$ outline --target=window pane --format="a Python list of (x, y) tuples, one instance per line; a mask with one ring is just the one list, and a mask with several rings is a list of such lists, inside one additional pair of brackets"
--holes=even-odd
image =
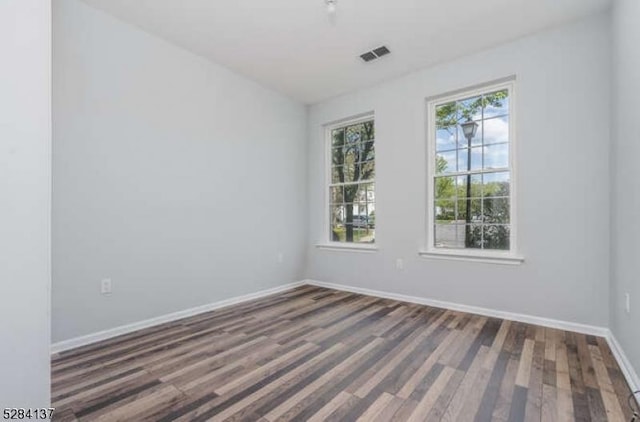
[(356, 143), (362, 140), (362, 134), (363, 124), (355, 124), (357, 125), (348, 126), (346, 129), (346, 144), (349, 145)]
[(484, 249), (505, 250), (509, 250), (510, 246), (510, 227), (507, 225), (485, 225), (483, 230), (484, 244)]
[(455, 127), (458, 120), (457, 111), (457, 107), (455, 102), (448, 103), (436, 106), (436, 128), (441, 129), (449, 127)]
[(483, 223), (497, 223), (508, 224), (510, 217), (510, 202), (509, 198), (491, 198), (483, 200)]
[(470, 209), (469, 222), (481, 222), (482, 212), (482, 200), (478, 198), (473, 199), (471, 198), (459, 198), (457, 201), (457, 209), (458, 211), (457, 218), (460, 222), (467, 221), (467, 206), (470, 205)]
[(375, 201), (375, 188), (374, 183), (366, 183), (360, 184), (355, 186), (355, 195), (353, 199), (354, 202), (371, 202)]
[[(471, 137), (471, 146), (477, 146), (482, 144), (483, 130), (482, 132), (483, 122), (481, 121), (476, 121), (476, 130), (475, 134)], [(459, 124), (457, 128), (458, 132), (457, 138), (458, 142), (458, 147), (463, 148), (461, 147), (466, 147), (469, 145), (469, 141), (466, 137), (463, 130), (462, 126)]]
[(375, 138), (375, 128), (374, 121), (373, 120), (362, 123), (362, 141), (374, 140)]
[(504, 115), (509, 113), (509, 105), (508, 90), (501, 90), (495, 92), (489, 93), (484, 95), (484, 119), (500, 115)]
[(343, 187), (341, 186), (337, 186), (335, 187), (331, 187), (330, 190), (330, 203), (333, 204), (343, 203), (344, 202), (344, 198)]
[(483, 174), (483, 197), (510, 196), (510, 172), (496, 172), (494, 173), (487, 173)]
[[(474, 197), (478, 198), (482, 196), (482, 174), (469, 174), (471, 175), (458, 176), (456, 177), (457, 183), (456, 191), (458, 197), (463, 198), (470, 197)], [(470, 182), (470, 189), (467, 189), (468, 182)]]
[(502, 117), (489, 119), (483, 122), (484, 133), (483, 131), (484, 144), (486, 145), (498, 143), (504, 143), (509, 141), (509, 118), (507, 115)]
[[(482, 147), (471, 148), (471, 150), (465, 148), (458, 150), (458, 171), (471, 171), (482, 170), (482, 154), (483, 152)], [(469, 155), (471, 155), (471, 165), (469, 165)], [(471, 154), (468, 153), (471, 151)]]
[(455, 177), (447, 176), (441, 177), (435, 177), (435, 200), (446, 199), (455, 197), (456, 193)]
[(343, 205), (331, 205), (330, 208), (330, 217), (331, 225), (333, 226), (337, 226), (343, 224), (345, 220), (345, 206)]
[(446, 223), (442, 224), (435, 224), (434, 230), (435, 232), (435, 241), (434, 246), (437, 248), (464, 248), (464, 231), (465, 227), (464, 224), (459, 224)]
[(343, 165), (345, 160), (344, 151), (343, 147), (339, 147), (335, 148), (332, 148), (332, 164), (335, 165)]
[(435, 202), (435, 211), (434, 211), (436, 223), (448, 222), (452, 222), (456, 220), (456, 200), (439, 200)]
[(447, 173), (456, 172), (456, 150), (452, 151), (437, 153), (436, 160), (436, 174), (440, 174)]
[(357, 223), (333, 226), (332, 225), (331, 232), (332, 241), (341, 242), (370, 243), (374, 243), (375, 239), (375, 229), (372, 228), (358, 222)]
[(484, 146), (484, 169), (493, 169), (508, 168), (509, 164), (509, 144), (494, 144), (496, 145)]
[(375, 162), (373, 161), (367, 161), (369, 162), (358, 163), (358, 167), (355, 168), (360, 171), (360, 175), (359, 180), (370, 180), (375, 178)]
[(341, 129), (336, 129), (332, 131), (332, 145), (333, 147), (342, 146), (344, 143), (344, 128), (339, 128)]
[(451, 150), (456, 148), (456, 129), (454, 125), (449, 127), (441, 128), (436, 130), (436, 151), (440, 151)]
[(473, 120), (478, 120), (482, 119), (482, 101), (481, 96), (476, 96), (458, 102), (458, 119), (462, 121), (470, 119)]
[(360, 161), (359, 157), (360, 155), (358, 149), (359, 149), (358, 145), (349, 145), (344, 147), (344, 164), (349, 166), (353, 166), (355, 162)]
[(360, 161), (371, 161), (375, 159), (375, 148), (374, 141), (369, 141), (371, 142), (364, 142), (359, 144), (360, 148)]
[(340, 183), (349, 182), (353, 181), (354, 173), (353, 174), (354, 169), (353, 166), (333, 166), (332, 171), (332, 183)]
[(464, 244), (466, 248), (477, 249), (482, 249), (483, 245), (483, 226), (480, 224), (470, 224), (466, 226), (465, 235), (465, 240)]

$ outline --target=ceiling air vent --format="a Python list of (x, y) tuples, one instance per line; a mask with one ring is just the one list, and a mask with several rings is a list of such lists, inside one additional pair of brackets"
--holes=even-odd
[(377, 48), (360, 55), (360, 58), (365, 62), (369, 62), (379, 58), (390, 53), (390, 51), (386, 46), (382, 46)]

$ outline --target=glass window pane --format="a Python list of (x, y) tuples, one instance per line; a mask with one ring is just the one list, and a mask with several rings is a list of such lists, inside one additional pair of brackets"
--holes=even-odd
[(483, 197), (510, 196), (510, 172), (496, 172), (494, 173), (487, 173), (483, 174)]
[(343, 203), (344, 202), (344, 198), (343, 187), (341, 186), (335, 186), (330, 188), (330, 203), (333, 204)]
[(510, 227), (507, 225), (486, 225), (483, 227), (484, 249), (503, 250), (509, 250), (510, 246)]
[(502, 90), (490, 93), (484, 95), (484, 119), (496, 116), (508, 114), (509, 112), (509, 103), (508, 90)]
[(497, 223), (508, 224), (510, 221), (510, 198), (489, 198), (483, 200), (483, 222), (488, 223)]
[(470, 224), (465, 226), (465, 231), (464, 236), (465, 240), (464, 244), (466, 248), (475, 249), (482, 249), (483, 245), (483, 226), (480, 224)]
[[(482, 200), (478, 198), (473, 199), (471, 198), (458, 198), (457, 203), (457, 208), (458, 212), (457, 216), (457, 220), (461, 222), (468, 221), (474, 223), (480, 223), (482, 218)], [(467, 210), (469, 204), (470, 214), (467, 221)]]
[(475, 148), (471, 148), (471, 163), (470, 170), (472, 171), (481, 170), (483, 165), (482, 161), (483, 157), (483, 151), (482, 147), (477, 147)]
[(458, 101), (458, 119), (463, 121), (471, 119), (472, 120), (478, 120), (482, 119), (482, 100), (481, 96), (478, 96)]
[(369, 120), (371, 121), (364, 122), (362, 125), (362, 140), (365, 141), (370, 140), (374, 140), (375, 138), (375, 125), (373, 120)]
[(496, 145), (484, 146), (484, 169), (492, 169), (509, 168), (509, 144), (494, 144)]
[[(482, 144), (483, 130), (482, 132), (483, 122), (481, 121), (476, 121), (476, 133), (472, 136), (471, 141), (471, 146), (477, 146)], [(458, 143), (458, 147), (467, 147), (469, 144), (469, 140), (465, 137), (463, 129), (461, 125), (458, 125), (457, 128), (458, 133), (457, 136)]]
[[(457, 189), (456, 187), (457, 196), (461, 198), (472, 197), (480, 198), (482, 195), (482, 174), (469, 174), (471, 175), (458, 176), (456, 177), (457, 183)], [(470, 181), (470, 189), (467, 189), (468, 181)]]
[(503, 117), (488, 119), (490, 120), (484, 120), (483, 125), (483, 139), (484, 145), (499, 143), (505, 143), (509, 141), (509, 116), (503, 116)]
[(446, 199), (451, 198), (456, 196), (456, 190), (455, 177), (448, 176), (435, 177), (435, 190), (434, 192), (436, 200), (442, 199)]
[(344, 128), (339, 128), (341, 129), (336, 129), (332, 131), (332, 147), (341, 146), (344, 144)]
[(345, 206), (343, 205), (331, 205), (330, 208), (330, 217), (331, 225), (333, 226), (337, 226), (343, 224), (345, 220)]
[(359, 157), (362, 162), (374, 160), (375, 156), (375, 146), (373, 141), (369, 141), (371, 142), (364, 142), (359, 144), (360, 151), (360, 155)]
[(456, 151), (441, 152), (437, 154), (436, 159), (436, 174), (439, 174), (456, 172)]
[(435, 224), (434, 230), (435, 234), (434, 245), (437, 248), (448, 248), (457, 249), (464, 248), (464, 232), (465, 228), (464, 224), (446, 223), (442, 224)]
[(346, 129), (346, 135), (345, 133), (346, 140), (345, 140), (347, 145), (354, 144), (362, 140), (362, 134), (363, 124), (355, 124), (357, 125), (348, 126)]
[(451, 150), (456, 148), (456, 130), (455, 126), (450, 126), (448, 127), (440, 128), (436, 130), (436, 151), (440, 151)]
[(469, 149), (466, 148), (458, 150), (457, 159), (457, 171), (461, 171), (460, 172), (469, 170), (468, 165), (469, 161), (468, 160), (468, 155)]
[(436, 106), (436, 128), (441, 129), (449, 127), (455, 127), (458, 120), (457, 111), (457, 106), (455, 102), (448, 103)]
[(448, 222), (452, 222), (456, 220), (456, 200), (439, 200), (435, 202), (435, 211), (434, 211), (436, 223)]
[(357, 169), (358, 169), (360, 173), (359, 180), (371, 180), (375, 178), (375, 165), (374, 161), (370, 161), (368, 162), (358, 163), (358, 165)]
[(341, 166), (333, 166), (332, 169), (332, 183), (340, 183), (344, 182), (344, 168)]
[(337, 147), (339, 148), (332, 148), (332, 164), (335, 165), (343, 165), (345, 160), (344, 151), (345, 150), (341, 147)]
[(364, 183), (362, 184), (352, 186), (354, 187), (349, 187), (349, 189), (355, 189), (355, 195), (353, 198), (353, 202), (371, 202), (375, 201), (375, 187), (374, 183)]
[(358, 147), (359, 146), (355, 145), (344, 146), (344, 164), (346, 165), (353, 166), (355, 162), (359, 161), (359, 154)]

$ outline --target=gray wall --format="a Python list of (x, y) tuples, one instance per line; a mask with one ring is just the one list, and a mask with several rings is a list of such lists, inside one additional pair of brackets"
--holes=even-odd
[(0, 50), (3, 54), (0, 69), (0, 347), (0, 410), (6, 407), (37, 408), (49, 406), (50, 388), (50, 250), (51, 138), (51, 6), (49, 1), (37, 0), (0, 0)]
[[(305, 167), (306, 108), (233, 73), (74, 0), (57, 0), (54, 5), (54, 30), (53, 279), (53, 341), (58, 341), (295, 281), (301, 279), (307, 220)], [(101, 278), (112, 278), (113, 295), (100, 296), (99, 285)], [(283, 263), (278, 263), (279, 251), (283, 254)]]
[[(609, 230), (609, 137), (610, 23), (608, 15), (602, 15), (555, 29), (348, 95), (312, 106), (309, 118), (309, 162), (310, 232), (307, 277), (324, 281), (533, 315), (601, 326), (608, 326)], [(523, 265), (517, 266), (435, 260), (418, 257), (418, 252), (425, 244), (426, 183), (425, 176), (425, 98), (507, 76), (517, 74), (518, 220), (519, 252), (527, 259)], [(323, 239), (324, 197), (324, 147), (322, 124), (375, 109), (377, 153), (377, 203), (376, 212), (378, 253), (339, 252), (316, 249), (313, 244)], [(396, 258), (405, 259), (405, 270), (395, 270)]]
[[(640, 37), (640, 3), (636, 0), (618, 0), (614, 3), (613, 16), (613, 35), (612, 136), (613, 145), (611, 178), (612, 182), (612, 235), (611, 249), (612, 253), (611, 324), (613, 332), (635, 369), (640, 374), (640, 224), (638, 218), (640, 214), (640, 191), (638, 184), (640, 177), (639, 159), (640, 155), (640, 107), (638, 101), (640, 97), (640, 51), (638, 44)], [(625, 293), (631, 295), (631, 313), (625, 311)]]

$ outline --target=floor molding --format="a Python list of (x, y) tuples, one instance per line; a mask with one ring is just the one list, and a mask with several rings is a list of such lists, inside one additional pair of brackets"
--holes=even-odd
[(254, 293), (235, 297), (212, 303), (148, 319), (90, 334), (54, 343), (50, 346), (52, 354), (72, 349), (108, 339), (142, 329), (196, 315), (229, 306), (253, 300), (295, 288), (307, 284), (304, 282), (294, 282)]
[[(633, 367), (630, 361), (624, 352), (621, 346), (612, 332), (611, 333), (610, 329), (606, 339), (613, 354), (624, 375), (627, 382), (632, 390), (636, 391), (640, 390), (640, 377)], [(638, 401), (639, 405), (640, 401)]]
[(610, 332), (608, 328), (558, 320), (524, 314), (515, 313), (468, 305), (420, 297), (381, 291), (307, 279), (305, 283), (311, 285), (367, 295), (383, 298), (413, 303), (463, 312), (527, 323), (574, 332), (608, 338)]

